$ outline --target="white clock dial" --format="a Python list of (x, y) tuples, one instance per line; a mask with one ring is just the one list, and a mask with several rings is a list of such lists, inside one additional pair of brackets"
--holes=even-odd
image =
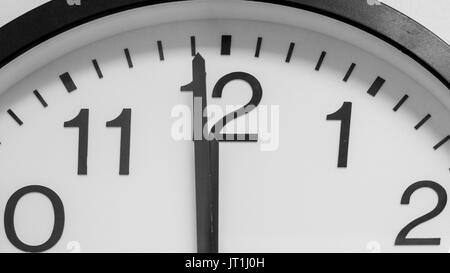
[[(0, 96), (0, 203), (4, 224), (0, 226), (0, 251), (44, 251), (65, 252), (76, 249), (86, 252), (196, 252), (202, 245), (221, 252), (365, 252), (377, 249), (385, 252), (448, 251), (450, 235), (447, 196), (450, 161), (450, 98), (447, 87), (421, 66), (386, 43), (356, 28), (315, 13), (276, 5), (235, 1), (197, 1), (146, 7), (106, 17), (65, 33), (33, 49), (15, 64), (22, 67), (30, 60), (43, 65), (27, 76), (18, 73)], [(220, 133), (247, 134), (258, 138), (241, 141), (208, 141), (209, 134), (198, 135), (195, 130), (207, 119), (208, 131), (226, 115), (249, 103), (255, 107), (238, 118), (231, 118)], [(212, 217), (212, 236), (201, 239), (200, 212)], [(218, 188), (209, 185), (199, 190), (199, 180), (219, 184)], [(67, 45), (66, 49), (56, 52), (59, 57), (52, 56), (52, 49)], [(207, 108), (206, 115), (197, 119), (203, 103)], [(212, 207), (199, 208), (202, 202), (209, 202)], [(211, 197), (200, 196), (209, 187)], [(71, 45), (70, 33), (79, 40)], [(100, 34), (95, 39), (93, 28)]]

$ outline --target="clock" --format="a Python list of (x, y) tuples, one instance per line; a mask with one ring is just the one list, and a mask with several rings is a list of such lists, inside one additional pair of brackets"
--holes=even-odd
[(0, 212), (0, 252), (424, 252), (447, 252), (450, 244), (450, 209), (447, 204), (450, 175), (450, 47), (429, 31), (401, 13), (376, 1), (350, 0), (318, 0), (252, 1), (234, 0), (164, 1), (124, 0), (59, 1), (53, 0), (35, 9), (0, 28)]

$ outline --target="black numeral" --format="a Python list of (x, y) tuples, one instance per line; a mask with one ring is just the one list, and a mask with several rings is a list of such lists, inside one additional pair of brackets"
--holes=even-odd
[(340, 168), (347, 168), (349, 143), (350, 127), (351, 120), (352, 104), (351, 102), (345, 102), (339, 110), (332, 114), (327, 115), (327, 120), (341, 121), (340, 135), (339, 148), (338, 158), (338, 162), (337, 166)]
[(129, 175), (130, 146), (131, 124), (131, 109), (123, 109), (122, 113), (115, 119), (106, 123), (106, 127), (116, 127), (121, 128), (120, 156), (120, 166), (119, 175)]
[[(65, 222), (65, 216), (63, 203), (59, 197), (55, 192), (48, 188), (41, 186), (34, 185), (25, 187), (19, 190), (12, 195), (8, 201), (5, 209), (4, 220), (5, 232), (9, 241), (17, 248), (25, 252), (43, 252), (49, 250), (58, 243), (63, 233)], [(15, 227), (14, 218), (17, 205), (21, 198), (30, 193), (39, 193), (47, 197), (51, 202), (54, 212), (54, 223), (53, 230), (49, 239), (43, 244), (35, 246), (29, 245), (21, 241), (18, 236)]]
[(410, 199), (413, 193), (418, 190), (423, 188), (427, 188), (431, 189), (435, 191), (438, 197), (438, 202), (436, 207), (430, 212), (416, 219), (403, 228), (398, 235), (395, 241), (395, 245), (440, 245), (441, 239), (439, 238), (406, 238), (410, 231), (419, 225), (428, 221), (434, 218), (440, 214), (445, 208), (447, 203), (447, 195), (445, 189), (440, 185), (432, 181), (420, 181), (415, 183), (406, 189), (401, 199), (401, 205), (407, 205), (410, 203)]
[[(123, 109), (122, 113), (115, 119), (106, 123), (106, 127), (114, 127), (121, 128), (120, 155), (120, 160), (119, 175), (129, 175), (130, 147), (131, 125), (131, 109)], [(78, 158), (78, 175), (87, 175), (87, 166), (88, 144), (89, 115), (89, 109), (82, 109), (78, 115), (73, 119), (64, 123), (64, 128), (79, 128)]]
[(239, 109), (226, 115), (220, 121), (215, 124), (211, 130), (215, 137), (219, 141), (258, 141), (258, 134), (236, 134), (230, 135), (224, 134), (220, 134), (220, 132), (226, 124), (235, 119), (239, 117), (247, 114), (254, 110), (259, 104), (262, 98), (262, 88), (258, 80), (253, 76), (247, 73), (243, 72), (233, 72), (222, 77), (216, 84), (213, 90), (212, 97), (215, 98), (221, 98), (225, 86), (229, 83), (235, 80), (241, 80), (247, 82), (250, 86), (252, 90), (252, 98), (246, 105)]
[[(193, 92), (193, 105), (194, 109), (193, 114), (193, 140), (204, 140), (205, 138), (204, 128), (207, 127), (208, 120), (207, 116), (203, 115), (204, 112), (207, 106), (206, 85), (206, 66), (205, 61), (201, 54), (197, 53), (193, 59), (192, 64), (192, 81), (188, 84), (181, 87), (180, 90), (183, 92)], [(199, 101), (201, 105), (201, 111), (196, 111), (195, 108)]]
[(73, 119), (64, 123), (64, 128), (79, 128), (79, 134), (78, 155), (78, 175), (87, 175), (87, 167), (88, 145), (88, 140), (89, 118), (89, 109), (82, 109), (78, 115)]

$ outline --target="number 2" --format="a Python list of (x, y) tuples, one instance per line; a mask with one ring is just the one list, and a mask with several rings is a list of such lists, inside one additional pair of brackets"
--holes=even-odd
[(258, 134), (233, 134), (235, 135), (220, 134), (220, 132), (227, 123), (244, 115), (248, 114), (258, 106), (261, 101), (263, 92), (261, 85), (257, 79), (250, 74), (243, 72), (233, 72), (222, 77), (216, 84), (213, 90), (212, 94), (213, 98), (221, 98), (224, 89), (227, 84), (235, 80), (241, 80), (249, 84), (252, 90), (252, 98), (246, 105), (239, 109), (233, 112), (228, 114), (213, 126), (212, 131), (218, 141), (247, 141), (254, 142), (258, 140)]
[(439, 238), (406, 238), (410, 231), (419, 225), (428, 221), (434, 218), (440, 214), (445, 208), (447, 203), (447, 195), (445, 189), (440, 185), (432, 181), (420, 181), (415, 183), (406, 189), (401, 199), (401, 205), (409, 205), (411, 196), (414, 192), (422, 188), (427, 188), (431, 189), (435, 191), (438, 197), (438, 203), (436, 207), (430, 212), (418, 218), (410, 223), (401, 230), (396, 239), (395, 244), (396, 245), (440, 245), (441, 239)]

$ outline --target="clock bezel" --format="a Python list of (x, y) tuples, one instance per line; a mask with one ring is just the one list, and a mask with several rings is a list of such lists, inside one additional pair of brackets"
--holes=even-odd
[[(367, 0), (243, 0), (243, 1), (269, 3), (301, 9), (323, 15), (340, 21), (360, 29), (390, 44), (414, 60), (431, 73), (450, 90), (450, 46), (436, 35), (412, 19), (398, 11), (384, 4), (369, 5)], [(155, 0), (151, 1), (145, 0), (84, 1), (78, 6), (69, 6), (66, 1), (53, 0), (36, 8), (21, 16), (0, 28), (0, 65), (0, 69), (34, 47), (68, 30), (100, 18), (124, 11), (146, 6), (176, 2), (185, 2), (190, 0)]]

